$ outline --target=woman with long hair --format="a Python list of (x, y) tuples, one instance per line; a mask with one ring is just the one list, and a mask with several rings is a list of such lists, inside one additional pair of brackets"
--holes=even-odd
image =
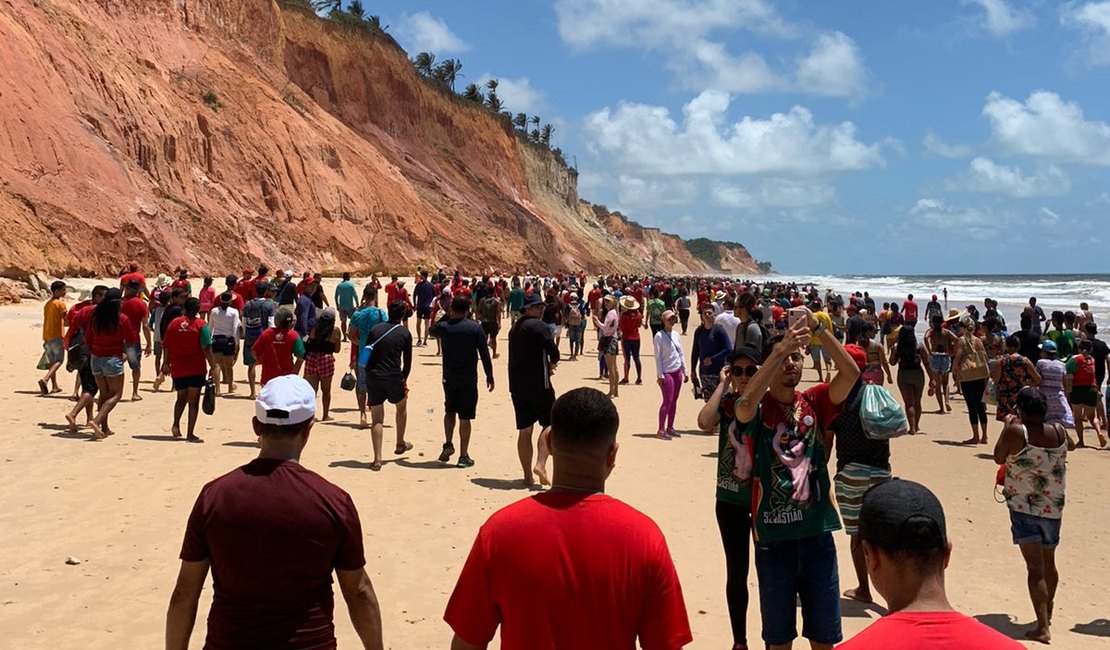
[(215, 373), (216, 395), (220, 393), (220, 381), (226, 382), (227, 393), (235, 393), (234, 369), (241, 338), (241, 316), (239, 310), (232, 307), (233, 295), (230, 291), (220, 295), (216, 305), (209, 314), (212, 338), (212, 353), (216, 364)]
[(973, 436), (969, 439), (962, 444), (987, 444), (987, 409), (985, 401), (987, 382), (990, 375), (987, 352), (983, 343), (975, 334), (975, 322), (971, 316), (965, 315), (960, 320), (960, 335), (956, 343), (953, 368), (968, 410), (969, 419)]
[(91, 356), (90, 364), (98, 389), (98, 413), (90, 423), (94, 440), (100, 440), (114, 433), (110, 427), (108, 416), (122, 398), (124, 383), (124, 344), (129, 343), (138, 344), (138, 338), (133, 332), (128, 317), (121, 312), (122, 296), (120, 290), (112, 288), (107, 291), (102, 301), (94, 307), (86, 337)]
[(604, 297), (602, 304), (602, 319), (596, 314), (592, 317), (594, 325), (598, 330), (599, 340), (599, 351), (603, 358), (608, 372), (609, 391), (607, 396), (615, 399), (618, 395), (618, 389), (619, 375), (617, 370), (616, 361), (619, 345), (617, 335), (619, 330), (617, 306), (617, 299), (610, 294)]
[(305, 378), (314, 390), (322, 394), (323, 416), (321, 421), (331, 421), (329, 414), (335, 365), (334, 355), (341, 349), (341, 333), (335, 325), (337, 313), (333, 307), (325, 308), (305, 341), (306, 356), (305, 361)]
[(857, 343), (864, 351), (866, 355), (866, 366), (861, 376), (864, 382), (884, 386), (884, 376), (886, 381), (893, 383), (889, 362), (880, 345), (873, 340), (877, 331), (875, 325), (866, 322), (861, 329), (861, 338)]
[(952, 411), (950, 403), (948, 380), (952, 370), (952, 352), (956, 342), (956, 336), (949, 330), (943, 328), (944, 320), (940, 315), (935, 315), (930, 323), (930, 328), (925, 335), (924, 341), (929, 360), (929, 367), (933, 376), (930, 389), (935, 392), (938, 405), (938, 414)]
[(1006, 353), (999, 359), (992, 371), (992, 377), (995, 387), (997, 401), (996, 420), (1005, 422), (1008, 416), (1016, 413), (1016, 399), (1020, 390), (1027, 386), (1038, 387), (1042, 380), (1033, 363), (1019, 352), (1022, 344), (1022, 337), (1016, 333), (1010, 335), (1006, 340)]
[(896, 382), (906, 409), (910, 435), (919, 433), (922, 410), (921, 400), (929, 374), (929, 358), (924, 348), (918, 340), (912, 327), (900, 326), (897, 340), (890, 350), (889, 363), (898, 367)]

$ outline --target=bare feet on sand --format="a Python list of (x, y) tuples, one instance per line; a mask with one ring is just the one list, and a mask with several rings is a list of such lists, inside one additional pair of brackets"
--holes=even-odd
[(867, 604), (874, 603), (869, 591), (863, 591), (859, 588), (854, 589), (850, 589), (844, 592), (843, 596), (848, 599)]
[(171, 429), (171, 433), (174, 438), (180, 438), (181, 436), (181, 432), (179, 427), (174, 425)]
[(92, 439), (97, 441), (102, 440), (107, 436), (101, 429), (95, 422), (90, 422), (90, 427), (92, 430)]
[(78, 426), (75, 418), (73, 415), (67, 414), (65, 418), (68, 424), (68, 431), (71, 433), (78, 433)]
[(1025, 638), (1034, 641), (1048, 645), (1051, 641), (1051, 635), (1048, 628), (1036, 628), (1025, 633)]
[(541, 486), (546, 486), (550, 485), (550, 482), (546, 472), (546, 468), (537, 464), (533, 469), (533, 473), (538, 479)]

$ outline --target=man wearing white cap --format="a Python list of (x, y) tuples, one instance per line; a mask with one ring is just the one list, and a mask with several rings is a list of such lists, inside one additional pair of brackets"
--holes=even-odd
[(195, 622), (199, 598), (210, 567), (215, 577), (213, 604), (208, 617), (206, 647), (217, 648), (250, 646), (272, 648), (334, 648), (332, 571), (336, 574), (351, 619), (365, 649), (383, 649), (380, 607), (365, 566), (361, 524), (349, 494), (298, 463), (315, 421), (316, 397), (309, 383), (295, 375), (275, 377), (263, 387), (257, 400), (253, 427), (262, 447), (258, 458), (204, 486), (189, 517), (181, 553), (182, 564), (167, 612), (166, 648), (186, 650)]

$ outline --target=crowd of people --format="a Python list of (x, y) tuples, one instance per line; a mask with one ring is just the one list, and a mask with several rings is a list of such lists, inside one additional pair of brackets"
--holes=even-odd
[[(86, 300), (67, 308), (65, 283), (55, 282), (44, 310), (41, 393), (60, 392), (59, 369), (75, 371), (74, 407), (65, 417), (73, 432), (83, 411), (92, 440), (102, 440), (115, 433), (108, 417), (124, 398), (127, 367), (136, 401), (144, 357), (154, 356), (155, 391), (169, 378), (176, 393), (171, 433), (195, 444), (202, 392), (235, 394), (238, 360), (244, 365), (261, 451), (257, 460), (205, 486), (190, 517), (167, 625), (167, 647), (186, 648), (207, 571), (223, 573), (209, 622), (209, 643), (221, 647), (296, 601), (310, 609), (294, 624), (268, 625), (275, 639), (326, 644), (332, 632), (330, 574), (334, 571), (364, 647), (382, 648), (382, 621), (363, 555), (361, 527), (349, 495), (297, 463), (317, 416), (330, 420), (334, 374), (346, 368), (340, 388), (354, 390), (362, 427), (371, 430), (374, 470), (382, 469), (385, 403), (395, 407), (395, 455), (411, 451), (406, 427), (413, 349), (434, 340), (442, 365), (444, 443), (438, 461), (472, 467), (471, 435), (479, 398), (479, 365), (491, 393), (502, 322), (507, 319), (508, 388), (514, 411), (522, 486), (551, 488), (494, 514), (478, 534), (445, 613), (457, 648), (485, 648), (500, 626), (503, 647), (621, 647), (680, 648), (692, 639), (677, 575), (661, 532), (650, 519), (603, 493), (606, 479), (616, 463), (620, 388), (642, 383), (641, 335), (650, 336), (659, 396), (657, 439), (682, 437), (674, 421), (684, 385), (690, 384), (700, 409), (696, 427), (718, 434), (716, 512), (727, 568), (726, 595), (734, 648), (747, 649), (748, 567), (754, 550), (763, 641), (769, 648), (789, 648), (798, 634), (795, 603), (801, 601), (802, 634), (815, 649), (841, 643), (841, 597), (871, 603), (877, 591), (892, 612), (843, 648), (895, 647), (895, 640), (926, 632), (934, 647), (1013, 648), (1019, 645), (952, 609), (943, 590), (950, 549), (942, 505), (926, 487), (892, 477), (890, 441), (869, 436), (861, 420), (866, 385), (897, 385), (911, 435), (919, 433), (926, 388), (944, 415), (958, 393), (967, 405), (972, 444), (988, 444), (988, 404), (997, 404), (999, 484), (1029, 575), (1029, 590), (1038, 622), (1028, 637), (1047, 644), (1058, 578), (1053, 555), (1059, 540), (1068, 451), (1083, 444), (1086, 427), (1105, 445), (1106, 407), (1101, 397), (1109, 352), (1088, 309), (1046, 316), (1033, 298), (1011, 334), (994, 301), (944, 312), (935, 294), (925, 307), (921, 336), (915, 300), (879, 305), (864, 291), (844, 299), (830, 288), (703, 278), (512, 274), (475, 277), (420, 270), (409, 294), (404, 278), (370, 279), (360, 291), (348, 272), (328, 299), (319, 274), (270, 271), (265, 265), (227, 277), (219, 294), (206, 276), (196, 296), (186, 269), (150, 282), (132, 262), (116, 286), (97, 285)], [(553, 384), (565, 337), (570, 358), (595, 357), (603, 392), (583, 387), (559, 396)], [(848, 535), (855, 586), (841, 593), (834, 531)], [(274, 592), (274, 568), (296, 557), (289, 594)], [(256, 561), (258, 537), (283, 540), (263, 551), (273, 562)], [(799, 391), (808, 358), (817, 383)], [(273, 501), (247, 498), (261, 488), (283, 496)], [(591, 324), (597, 341), (585, 352)], [(682, 345), (692, 326), (691, 350)]]

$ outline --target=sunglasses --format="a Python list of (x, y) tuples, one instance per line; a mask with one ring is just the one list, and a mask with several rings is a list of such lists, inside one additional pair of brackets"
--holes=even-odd
[(731, 374), (738, 377), (741, 376), (752, 377), (757, 373), (759, 369), (757, 366), (752, 365), (747, 367), (737, 366), (731, 366)]

